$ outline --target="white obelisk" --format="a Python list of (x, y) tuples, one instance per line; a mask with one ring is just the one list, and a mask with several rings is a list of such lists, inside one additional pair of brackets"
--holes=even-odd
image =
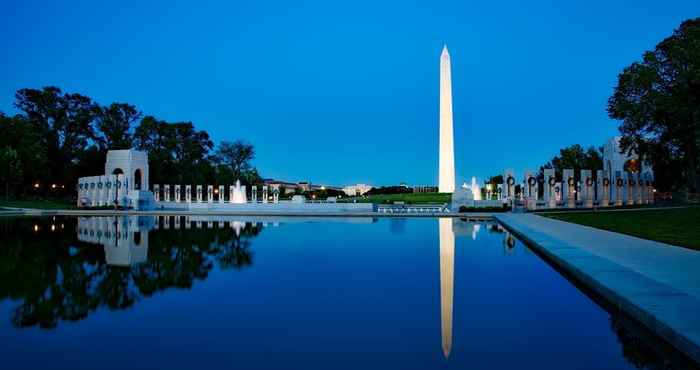
[(440, 62), (440, 88), (439, 147), (439, 193), (453, 193), (455, 189), (455, 175), (453, 133), (452, 91), (451, 80), (451, 65), (450, 58), (446, 44), (442, 51)]

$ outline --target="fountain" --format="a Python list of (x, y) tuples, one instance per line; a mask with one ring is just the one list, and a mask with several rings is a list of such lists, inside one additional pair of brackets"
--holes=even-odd
[(473, 200), (477, 201), (482, 200), (482, 196), (480, 187), (479, 186), (476, 181), (476, 177), (472, 177), (471, 191), (473, 196)]
[(247, 200), (245, 191), (242, 187), (240, 183), (240, 180), (237, 180), (235, 186), (234, 186), (231, 198), (230, 203), (235, 204), (243, 204), (247, 203)]

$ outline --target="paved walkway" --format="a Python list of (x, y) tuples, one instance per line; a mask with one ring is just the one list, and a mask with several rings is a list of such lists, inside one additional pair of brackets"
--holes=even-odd
[(700, 252), (670, 245), (530, 214), (511, 214), (495, 214), (494, 217), (563, 269), (648, 327), (700, 363)]

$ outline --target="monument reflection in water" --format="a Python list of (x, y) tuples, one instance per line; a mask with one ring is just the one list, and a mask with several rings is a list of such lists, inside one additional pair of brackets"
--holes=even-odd
[[(201, 365), (202, 354), (216, 368), (440, 368), (516, 368), (523, 362), (533, 368), (693, 368), (673, 351), (612, 309), (602, 310), (498, 224), (491, 222), (471, 222), (455, 218), (258, 218), (186, 216), (145, 216), (141, 217), (112, 217), (0, 218), (0, 311), (11, 324), (0, 328), (0, 353), (7, 368), (41, 368), (43, 358), (53, 358), (61, 368), (94, 368), (100, 358), (111, 358), (99, 368), (124, 368), (136, 362), (143, 368), (191, 368)], [(125, 356), (111, 356), (110, 348), (119, 348)], [(66, 347), (75, 350), (78, 356), (64, 357)]]

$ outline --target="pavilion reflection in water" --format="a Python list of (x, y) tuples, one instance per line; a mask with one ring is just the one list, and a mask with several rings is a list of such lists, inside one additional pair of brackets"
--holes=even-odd
[(263, 228), (269, 225), (275, 227), (279, 226), (279, 222), (275, 221), (270, 222), (266, 221), (246, 220), (224, 216), (108, 216), (104, 217), (78, 217), (76, 230), (79, 241), (103, 246), (105, 254), (105, 263), (114, 266), (132, 266), (147, 261), (149, 242), (148, 233), (153, 230), (173, 230), (194, 228), (199, 229), (219, 229), (230, 228), (234, 230), (237, 237), (241, 236), (241, 232), (247, 227), (254, 228)]

